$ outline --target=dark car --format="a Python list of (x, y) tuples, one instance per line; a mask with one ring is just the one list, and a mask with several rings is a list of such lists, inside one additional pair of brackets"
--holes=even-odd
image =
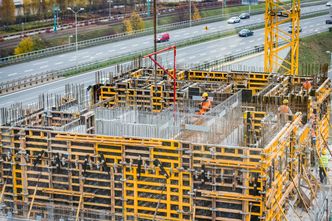
[(326, 24), (332, 24), (332, 18), (326, 20)]
[[(292, 33), (292, 26), (291, 24), (288, 28), (288, 33)], [(299, 32), (302, 32), (302, 28), (300, 25), (299, 30)], [(295, 31), (297, 31), (297, 27), (295, 27)]]
[(243, 29), (239, 32), (239, 36), (242, 37), (246, 37), (251, 36), (255, 33), (254, 32), (248, 29)]
[(249, 19), (250, 18), (250, 14), (248, 13), (241, 13), (239, 16), (240, 19)]

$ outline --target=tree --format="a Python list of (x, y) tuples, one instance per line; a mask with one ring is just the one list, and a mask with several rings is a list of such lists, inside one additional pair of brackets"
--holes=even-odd
[(124, 23), (124, 31), (130, 33), (134, 30), (133, 29), (131, 23), (129, 19), (125, 19), (123, 23)]
[(18, 46), (14, 49), (14, 54), (17, 55), (33, 51), (34, 47), (33, 41), (31, 37), (28, 37), (23, 39), (19, 42)]
[(7, 25), (14, 23), (16, 19), (15, 14), (15, 6), (13, 0), (2, 0), (2, 6), (0, 8), (0, 17), (3, 23)]
[(143, 19), (140, 16), (135, 10), (131, 15), (130, 19), (131, 25), (133, 30), (142, 30), (146, 27), (145, 26)]
[(201, 16), (198, 9), (196, 5), (194, 5), (194, 12), (192, 16), (192, 20), (200, 20), (201, 18)]
[(32, 15), (36, 15), (39, 11), (40, 7), (40, 0), (31, 0), (30, 8), (31, 12)]
[(189, 15), (189, 10), (188, 5), (184, 3), (180, 3), (178, 7), (178, 14), (177, 12), (178, 17), (178, 21), (182, 21), (189, 20), (190, 16)]
[(30, 16), (31, 12), (31, 0), (23, 0), (23, 10), (24, 16)]

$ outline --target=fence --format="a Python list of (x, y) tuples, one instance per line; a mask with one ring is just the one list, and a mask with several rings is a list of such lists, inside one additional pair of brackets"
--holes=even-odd
[[(62, 45), (45, 49), (34, 51), (27, 53), (0, 58), (0, 66), (2, 66), (20, 62), (42, 57), (49, 56), (70, 51), (74, 51), (76, 49), (75, 42), (70, 44)], [(85, 48), (111, 42), (143, 36), (153, 33), (153, 28), (148, 28), (142, 31), (135, 31), (129, 34), (125, 33), (122, 33), (81, 41), (77, 43), (79, 49)], [(190, 26), (190, 21), (183, 21), (180, 22), (164, 25), (158, 27), (158, 32), (162, 32), (177, 29), (188, 27)], [(218, 15), (204, 18), (196, 21), (192, 21), (192, 25), (198, 25), (206, 23), (220, 21), (226, 18)], [(313, 12), (305, 13), (302, 15), (310, 15), (324, 12), (328, 13), (328, 9), (317, 12)], [(258, 14), (265, 11), (261, 9), (252, 12), (251, 14)], [(263, 22), (252, 24), (255, 26), (265, 24)], [(223, 32), (233, 31), (233, 28), (222, 31)], [(245, 26), (240, 26), (236, 29), (242, 28), (246, 28), (248, 26), (244, 25)], [(238, 14), (229, 14), (229, 16), (233, 16)]]
[[(0, 95), (2, 95), (31, 87), (59, 78), (63, 77), (71, 73), (73, 74), (91, 70), (100, 68), (106, 65), (118, 62), (127, 60), (131, 58), (139, 58), (128, 64), (125, 69), (129, 70), (139, 66), (140, 62), (142, 56), (154, 50), (152, 47), (144, 50), (132, 52), (125, 55), (121, 55), (116, 57), (103, 59), (102, 60), (94, 61), (63, 69), (57, 71), (42, 73), (27, 77), (11, 81), (0, 83)], [(207, 70), (224, 70), (224, 63), (236, 60), (236, 59), (257, 53), (264, 51), (264, 45), (262, 44), (246, 51), (236, 53), (227, 55), (220, 59), (207, 62), (205, 62), (202, 64), (194, 64), (184, 65), (178, 68), (186, 69)], [(178, 42), (176, 46), (181, 47), (203, 41), (207, 38), (216, 38), (224, 33), (221, 30), (220, 32), (208, 34), (203, 36), (193, 37), (189, 39), (185, 39)], [(244, 27), (251, 29), (258, 26), (254, 25), (249, 25)], [(171, 45), (171, 43), (165, 45), (157, 47), (160, 49)], [(301, 36), (303, 37), (308, 36), (313, 34), (305, 34)], [(287, 43), (283, 41), (278, 44), (281, 45)], [(259, 71), (255, 69), (254, 71)], [(253, 71), (252, 69), (249, 70)]]

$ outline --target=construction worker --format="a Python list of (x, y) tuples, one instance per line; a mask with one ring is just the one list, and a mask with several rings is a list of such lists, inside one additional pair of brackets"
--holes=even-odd
[(308, 80), (307, 80), (303, 83), (303, 87), (307, 92), (308, 94), (312, 86), (311, 82)]
[(212, 102), (210, 101), (208, 97), (208, 93), (204, 92), (202, 95), (202, 101), (199, 106), (200, 106), (200, 110), (196, 113), (199, 115), (203, 115), (208, 111), (210, 110), (212, 106)]
[(319, 170), (320, 182), (322, 183), (324, 182), (327, 175), (326, 172), (327, 174), (328, 164), (328, 159), (327, 150), (325, 147), (322, 151), (322, 152), (319, 162)]
[(281, 120), (284, 122), (286, 122), (288, 120), (288, 116), (292, 115), (292, 112), (288, 105), (288, 101), (289, 100), (285, 99), (284, 98), (283, 103), (278, 109), (280, 116)]

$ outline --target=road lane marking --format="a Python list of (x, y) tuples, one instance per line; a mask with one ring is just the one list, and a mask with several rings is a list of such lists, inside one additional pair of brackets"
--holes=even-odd
[(31, 65), (37, 66), (35, 65), (40, 65), (48, 62), (46, 61), (40, 61), (42, 62), (37, 62)]
[(55, 65), (59, 65), (63, 63), (62, 61), (60, 62), (55, 63)]
[(42, 65), (44, 66), (40, 66), (40, 69), (47, 68), (49, 66), (47, 65)]
[(104, 54), (102, 53), (104, 52), (99, 52), (95, 54), (96, 56)]
[(25, 72), (30, 72), (34, 70), (32, 69), (28, 69), (28, 70), (23, 71)]
[(9, 78), (11, 76), (17, 75), (16, 71), (15, 73), (8, 74)]

